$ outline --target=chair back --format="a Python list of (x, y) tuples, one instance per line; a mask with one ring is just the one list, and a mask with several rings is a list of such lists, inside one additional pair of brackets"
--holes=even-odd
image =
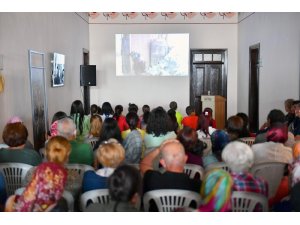
[(83, 211), (87, 208), (90, 203), (95, 203), (108, 204), (110, 200), (109, 194), (109, 190), (107, 189), (97, 189), (95, 190), (87, 191), (80, 196), (80, 210)]
[(79, 174), (81, 178), (83, 178), (84, 172), (88, 171), (89, 170), (93, 170), (95, 169), (91, 166), (83, 164), (66, 164), (65, 167), (68, 171), (73, 171)]
[(212, 163), (208, 165), (205, 169), (205, 172), (210, 170), (213, 169), (217, 168), (222, 169), (228, 172), (230, 172), (230, 170), (228, 166), (225, 162), (214, 162), (216, 163)]
[(32, 165), (30, 165), (22, 163), (0, 163), (0, 171), (3, 175), (5, 180), (5, 184), (6, 188), (7, 196), (13, 195), (16, 189), (17, 189), (23, 186), (23, 183), (24, 185), (26, 175), (30, 168), (32, 168)]
[(250, 171), (255, 177), (259, 177), (264, 179), (264, 180), (268, 182), (268, 197), (270, 198), (274, 196), (275, 195), (282, 178), (283, 178), (285, 166), (286, 165), (285, 163), (275, 162), (267, 162), (269, 163), (264, 163), (254, 164), (250, 170)]
[(185, 164), (184, 169), (184, 173), (188, 175), (191, 179), (194, 179), (197, 174), (199, 174), (199, 178), (202, 180), (204, 176), (204, 171), (203, 167), (199, 166), (201, 165), (189, 164)]
[[(70, 192), (65, 190), (63, 193), (62, 197), (67, 201), (68, 209), (69, 212), (73, 212), (74, 210), (74, 198)], [(20, 195), (24, 192), (25, 188), (26, 187), (22, 187), (15, 190), (15, 195)]]
[(253, 137), (243, 137), (245, 138), (240, 138), (239, 141), (240, 141), (250, 146), (250, 147), (254, 144), (255, 138)]
[(257, 208), (261, 209), (264, 212), (268, 212), (268, 201), (267, 197), (261, 194), (251, 192), (235, 191), (232, 194), (231, 199), (231, 203), (232, 211), (235, 212), (252, 212), (256, 211)]
[(93, 150), (96, 144), (99, 139), (98, 137), (94, 137), (92, 138), (86, 139), (84, 142), (88, 144), (90, 144), (90, 145), (92, 148)]
[(158, 208), (159, 213), (160, 212), (169, 212), (173, 211), (178, 208), (189, 207), (190, 207), (191, 203), (195, 201), (197, 207), (199, 206), (201, 202), (201, 198), (200, 194), (192, 191), (175, 189), (158, 189), (160, 190), (156, 190), (150, 191), (145, 193), (143, 197), (144, 209), (145, 211), (149, 211), (150, 205), (150, 201), (153, 200)]

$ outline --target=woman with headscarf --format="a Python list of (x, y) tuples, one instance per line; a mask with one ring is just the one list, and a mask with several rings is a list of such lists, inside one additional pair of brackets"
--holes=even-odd
[(61, 211), (67, 211), (67, 207), (63, 204), (62, 194), (63, 194), (67, 176), (66, 170), (61, 166), (55, 163), (50, 162), (46, 162), (39, 165), (37, 168), (31, 181), (21, 195), (13, 195), (9, 197), (6, 203), (5, 212), (38, 212)]
[(233, 181), (229, 173), (221, 169), (213, 169), (208, 172), (204, 178), (201, 188), (200, 193), (203, 200), (201, 205), (197, 211), (204, 212), (225, 212), (230, 211), (231, 207), (231, 194)]

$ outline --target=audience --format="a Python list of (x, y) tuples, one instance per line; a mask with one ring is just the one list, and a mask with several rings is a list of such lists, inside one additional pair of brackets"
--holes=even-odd
[(129, 126), (130, 132), (126, 137), (123, 142), (123, 145), (125, 149), (125, 162), (131, 164), (136, 164), (140, 163), (143, 147), (143, 138), (140, 131), (142, 130), (137, 130), (138, 121), (139, 121), (138, 115), (134, 112), (129, 112), (126, 116), (126, 121)]
[(4, 142), (8, 147), (9, 148), (1, 148), (0, 151), (0, 163), (10, 162), (23, 163), (35, 166), (41, 163), (43, 161), (38, 153), (38, 152), (32, 149), (25, 148), (25, 144), (28, 137), (28, 133), (27, 129), (24, 124), (20, 122), (15, 122), (17, 123), (7, 123), (3, 131), (2, 138)]
[(24, 191), (21, 195), (13, 195), (8, 198), (6, 205), (5, 212), (48, 212), (52, 211), (57, 212), (64, 212), (68, 211), (67, 205), (62, 196), (67, 177), (67, 172), (63, 167), (55, 163), (47, 162), (39, 165), (36, 170), (33, 176), (31, 182), (27, 186)]
[(93, 115), (92, 115), (90, 119), (90, 128), (89, 133), (85, 140), (86, 142), (91, 139), (98, 138), (100, 137), (101, 130), (102, 128), (102, 120), (101, 116), (100, 116), (97, 114)]
[(128, 129), (129, 127), (126, 121), (126, 120), (125, 116), (122, 115), (123, 110), (123, 106), (121, 105), (117, 105), (115, 108), (115, 112), (113, 116), (113, 118), (117, 121), (119, 128), (121, 132)]
[(186, 154), (188, 158), (186, 163), (193, 164), (203, 166), (202, 158), (203, 152), (203, 151), (206, 147), (206, 144), (198, 139), (197, 132), (193, 129), (187, 126), (188, 127), (183, 127), (183, 129), (179, 131), (178, 135), (177, 133), (177, 138), (183, 146)]
[(249, 171), (253, 164), (254, 160), (254, 156), (253, 152), (250, 147), (246, 144), (238, 141), (234, 141), (226, 145), (222, 153), (222, 157), (223, 161), (227, 164), (231, 171), (231, 175), (233, 179), (233, 183), (232, 190), (235, 191), (241, 191), (252, 192), (262, 194), (268, 197), (268, 186), (267, 182), (260, 178), (253, 176)]
[(242, 117), (243, 123), (243, 130), (240, 135), (240, 138), (254, 136), (253, 134), (250, 134), (249, 127), (248, 128), (249, 122), (249, 117), (247, 116), (248, 115), (242, 112), (240, 112), (235, 115), (240, 117), (241, 119)]
[(197, 115), (196, 116), (194, 107), (190, 106), (186, 107), (186, 114), (189, 116), (184, 117), (181, 122), (183, 126), (187, 126), (195, 130), (197, 130), (198, 126), (198, 119), (199, 119)]
[(147, 154), (160, 145), (164, 140), (176, 138), (176, 134), (175, 133), (172, 129), (171, 121), (168, 115), (165, 110), (161, 107), (159, 106), (151, 111), (148, 121), (146, 132), (144, 140), (146, 150), (145, 154)]
[(174, 110), (176, 113), (177, 122), (179, 126), (179, 129), (182, 129), (182, 121), (183, 117), (181, 113), (178, 111), (177, 110), (177, 102), (173, 101), (171, 101), (169, 105), (170, 109)]
[(107, 205), (96, 203), (89, 205), (86, 210), (88, 212), (135, 212), (140, 211), (136, 207), (140, 197), (141, 188), (142, 180), (141, 176), (138, 170), (131, 166), (127, 165), (123, 165), (118, 167), (108, 179), (108, 187), (110, 196), (110, 200)]
[(90, 124), (89, 117), (85, 115), (84, 110), (83, 103), (79, 100), (75, 100), (72, 104), (71, 106), (70, 115), (76, 125), (77, 132), (76, 135), (77, 140), (82, 142), (87, 135), (88, 135), (90, 128)]
[(144, 118), (145, 114), (148, 114), (149, 116), (150, 110), (150, 106), (148, 105), (143, 105), (142, 109), (143, 113), (139, 118), (141, 122), (141, 129), (145, 130), (146, 128), (147, 123)]
[(241, 117), (237, 116), (232, 116), (230, 117), (229, 117), (226, 123), (226, 130), (229, 136), (230, 141), (234, 141), (239, 139), (239, 138), (243, 137), (244, 128), (243, 125), (243, 119)]
[(100, 107), (95, 104), (92, 104), (90, 107), (90, 116), (92, 117), (94, 115), (99, 115), (100, 116), (101, 111)]
[(215, 128), (216, 128), (216, 122), (214, 118), (213, 120), (213, 110), (210, 108), (208, 107), (203, 110), (203, 114), (205, 117), (205, 118), (207, 121), (210, 127)]
[(57, 123), (58, 123), (57, 121), (66, 117), (67, 117), (67, 114), (66, 113), (62, 111), (59, 111), (57, 112), (53, 115), (51, 124), (50, 129), (48, 136), (48, 138), (52, 137), (57, 136)]
[[(143, 180), (143, 192), (145, 193), (152, 190), (165, 189), (177, 189), (190, 190), (199, 193), (200, 189), (201, 181), (198, 179), (190, 179), (187, 174), (183, 173), (185, 164), (187, 159), (183, 145), (179, 141), (175, 139), (171, 139), (163, 142), (160, 147), (157, 148), (151, 152), (141, 161), (140, 166), (140, 172), (144, 175)], [(165, 170), (164, 174), (153, 169), (153, 162), (156, 157), (160, 157), (159, 161)], [(150, 203), (150, 211), (154, 211), (158, 209), (154, 205)]]
[(176, 111), (172, 109), (169, 109), (167, 113), (171, 120), (171, 126), (172, 126), (171, 130), (173, 130), (177, 135), (177, 133), (179, 129), (179, 127), (176, 116)]
[(200, 113), (198, 121), (197, 133), (199, 138), (201, 139), (208, 138), (210, 137), (209, 130), (209, 122), (202, 113), (201, 115)]
[(104, 141), (98, 148), (96, 152), (96, 163), (95, 168), (98, 168), (99, 163), (103, 167), (95, 171), (87, 171), (84, 173), (82, 185), (82, 192), (98, 189), (102, 189), (107, 188), (107, 178), (114, 172), (115, 168), (119, 166), (125, 159), (125, 151), (121, 144), (115, 139), (110, 138), (108, 141)]
[(60, 120), (59, 120), (57, 125), (58, 135), (64, 137), (70, 142), (71, 146), (71, 152), (69, 156), (69, 163), (76, 163), (81, 164), (92, 165), (93, 163), (93, 152), (90, 145), (86, 143), (82, 143), (76, 140), (76, 126), (72, 119), (68, 118), (64, 118)]
[(114, 113), (114, 112), (110, 103), (108, 102), (104, 102), (102, 105), (101, 113), (102, 121), (105, 121), (106, 118), (112, 118)]
[(292, 162), (292, 149), (289, 147), (283, 146), (286, 141), (288, 137), (288, 133), (286, 125), (284, 125), (280, 127), (274, 127), (270, 129), (269, 128), (266, 135), (267, 139), (267, 142), (252, 145), (252, 149), (254, 154), (254, 164), (262, 163), (267, 162), (280, 162), (288, 164)]
[(214, 169), (207, 172), (205, 176), (202, 184), (200, 193), (202, 198), (202, 203), (197, 211), (204, 212), (226, 212), (231, 210), (231, 195), (233, 182), (230, 174), (225, 171), (221, 169)]
[(207, 156), (203, 157), (203, 164), (205, 168), (211, 164), (222, 161), (222, 152), (225, 147), (229, 142), (230, 141), (229, 138), (228, 134), (224, 131), (222, 130), (216, 130), (211, 134), (211, 138), (212, 150)]
[(287, 99), (287, 101), (286, 99), (284, 103), (285, 109), (285, 110), (287, 113), (285, 116), (285, 122), (287, 122), (288, 127), (293, 121), (295, 117), (295, 110), (294, 106), (293, 102), (294, 104), (294, 99)]
[(103, 123), (102, 126), (99, 138), (93, 149), (94, 150), (98, 149), (99, 145), (103, 142), (109, 140), (110, 138), (114, 138), (115, 139), (120, 143), (122, 143), (122, 138), (120, 130), (118, 124), (116, 120), (112, 118), (106, 118)]

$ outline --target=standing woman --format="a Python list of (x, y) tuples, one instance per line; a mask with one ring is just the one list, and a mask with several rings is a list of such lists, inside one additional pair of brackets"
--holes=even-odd
[(76, 125), (77, 133), (77, 137), (75, 138), (79, 141), (83, 141), (86, 136), (88, 135), (90, 128), (90, 121), (88, 116), (84, 115), (84, 108), (82, 102), (79, 100), (75, 100), (72, 104), (71, 106), (70, 115)]

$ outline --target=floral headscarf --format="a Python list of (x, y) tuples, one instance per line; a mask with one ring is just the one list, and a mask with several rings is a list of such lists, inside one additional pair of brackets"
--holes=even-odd
[(28, 185), (21, 196), (16, 196), (14, 207), (14, 211), (21, 212), (34, 212), (47, 211), (48, 207), (58, 202), (63, 194), (64, 188), (66, 182), (67, 174), (66, 170), (58, 164), (50, 162), (46, 162), (39, 165), (36, 170), (33, 176), (31, 181)]
[(201, 187), (200, 193), (203, 199), (202, 205), (198, 209), (199, 211), (214, 212), (220, 212), (229, 211), (231, 207), (231, 190), (233, 182), (230, 174), (222, 169), (214, 169), (210, 171), (205, 177), (203, 183)]
[(58, 126), (58, 121), (55, 121), (51, 124), (50, 129), (50, 133), (51, 137), (53, 137), (58, 135), (57, 124)]

